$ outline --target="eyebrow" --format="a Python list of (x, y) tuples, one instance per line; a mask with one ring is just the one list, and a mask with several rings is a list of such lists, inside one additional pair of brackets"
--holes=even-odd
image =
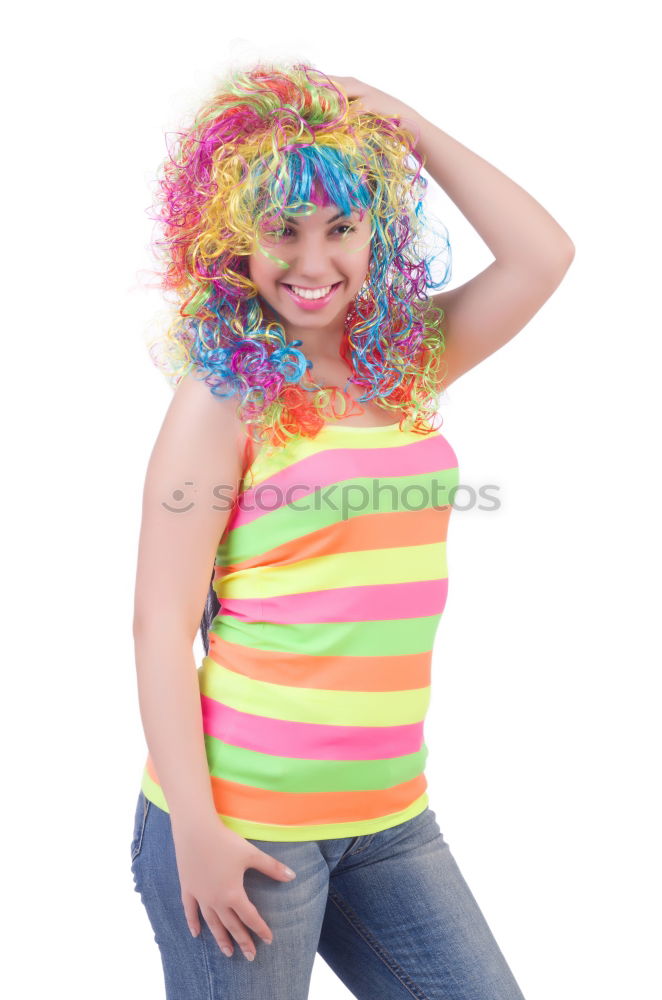
[[(326, 224), (328, 225), (341, 218), (347, 217), (348, 218), (351, 216), (347, 213), (341, 212), (329, 219)], [(299, 225), (295, 218), (288, 215), (286, 216), (288, 223), (292, 224), (296, 226)]]

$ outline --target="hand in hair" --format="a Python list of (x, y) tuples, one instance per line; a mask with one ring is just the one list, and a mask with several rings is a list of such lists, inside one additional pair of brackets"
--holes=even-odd
[(353, 77), (347, 77), (329, 73), (329, 78), (343, 91), (348, 100), (352, 102), (354, 110), (365, 111), (383, 118), (398, 119), (401, 126), (411, 133), (418, 143), (421, 117), (415, 109), (394, 97)]

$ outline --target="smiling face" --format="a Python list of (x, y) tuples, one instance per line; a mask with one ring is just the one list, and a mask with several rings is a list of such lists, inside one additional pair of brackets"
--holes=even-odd
[(268, 320), (275, 320), (283, 325), (289, 340), (300, 337), (315, 353), (324, 350), (315, 335), (332, 335), (339, 339), (342, 333), (347, 310), (358, 294), (366, 278), (370, 257), (371, 219), (368, 211), (364, 212), (362, 220), (357, 209), (349, 216), (343, 215), (334, 204), (324, 207), (318, 205), (310, 215), (285, 215), (275, 221), (278, 232), (262, 230), (259, 243), (269, 253), (287, 263), (287, 268), (282, 268), (263, 254), (257, 246), (249, 258), (249, 274), (262, 300), (263, 312)]

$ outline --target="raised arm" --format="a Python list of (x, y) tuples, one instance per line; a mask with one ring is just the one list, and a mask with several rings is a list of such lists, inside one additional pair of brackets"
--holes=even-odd
[(426, 169), (452, 199), (483, 239), (496, 258), (486, 269), (457, 288), (432, 296), (431, 303), (445, 310), (444, 328), (446, 345), (444, 356), (448, 373), (444, 381), (445, 387), (501, 348), (521, 331), (559, 286), (574, 257), (574, 246), (569, 236), (543, 206), (521, 187), (494, 166), (419, 115), (417, 151), (424, 157)]
[(333, 79), (361, 109), (389, 118), (397, 118), (414, 138), (416, 150), (426, 170), (452, 200), (480, 235), (495, 257), (495, 261), (479, 274), (457, 288), (432, 296), (429, 302), (445, 311), (443, 326), (445, 337), (444, 363), (447, 369), (444, 387), (497, 351), (521, 331), (557, 288), (574, 258), (575, 248), (570, 237), (542, 205), (513, 180), (400, 100), (355, 78), (332, 74)]

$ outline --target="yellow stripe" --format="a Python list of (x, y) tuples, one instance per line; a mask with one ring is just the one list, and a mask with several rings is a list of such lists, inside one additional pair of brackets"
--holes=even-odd
[(264, 598), (311, 592), (339, 587), (416, 582), (445, 578), (448, 574), (445, 542), (436, 542), (425, 545), (394, 547), (331, 554), (302, 560), (283, 566), (265, 566), (239, 570), (224, 577), (217, 582), (216, 587), (219, 598)]
[(382, 692), (343, 691), (324, 689), (287, 686), (254, 679), (230, 670), (220, 665), (210, 657), (204, 657), (198, 675), (201, 693), (235, 710), (278, 720), (342, 726), (395, 726), (422, 722), (429, 706), (431, 687)]

